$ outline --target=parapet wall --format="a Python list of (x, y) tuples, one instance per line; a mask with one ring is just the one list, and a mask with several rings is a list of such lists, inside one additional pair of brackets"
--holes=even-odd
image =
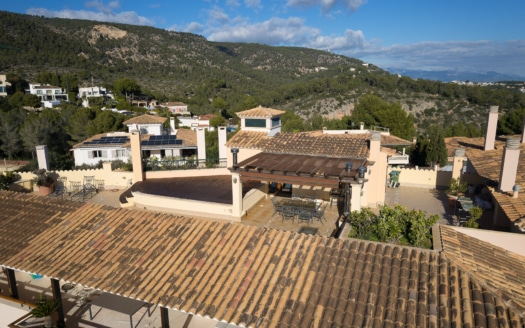
[[(94, 176), (95, 180), (99, 180), (103, 181), (104, 189), (124, 189), (132, 185), (132, 181), (133, 173), (126, 171), (111, 171), (111, 163), (103, 163), (103, 169), (70, 170), (66, 171), (50, 171), (56, 175), (56, 177), (67, 177), (67, 187), (69, 187), (71, 181), (78, 181), (82, 183), (84, 179), (84, 176)], [(23, 172), (18, 174), (21, 176), (21, 180), (31, 180), (37, 176), (31, 172)]]
[(437, 168), (426, 167), (422, 168), (417, 167), (415, 168), (394, 168), (390, 167), (388, 171), (388, 175), (392, 171), (400, 171), (399, 178), (399, 184), (403, 186), (419, 188), (428, 188), (426, 189), (442, 188), (448, 186), (450, 180), (453, 172), (442, 171), (438, 171)]

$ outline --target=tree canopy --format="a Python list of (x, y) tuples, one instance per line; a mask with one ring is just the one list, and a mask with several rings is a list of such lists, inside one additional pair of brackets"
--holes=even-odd
[(414, 116), (410, 113), (407, 114), (401, 107), (399, 103), (390, 104), (382, 99), (378, 96), (373, 94), (368, 94), (360, 97), (359, 101), (351, 115), (351, 120), (355, 122), (363, 122), (367, 126), (376, 126), (388, 128), (392, 134), (404, 139), (409, 140), (416, 134), (415, 127)]

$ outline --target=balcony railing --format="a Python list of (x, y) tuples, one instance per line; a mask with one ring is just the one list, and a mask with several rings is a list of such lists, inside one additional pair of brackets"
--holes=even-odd
[(166, 159), (160, 160), (156, 158), (148, 158), (143, 161), (143, 166), (145, 171), (173, 170), (203, 169), (204, 168), (223, 168), (227, 167), (226, 159), (208, 159), (204, 160), (190, 159)]
[(391, 155), (393, 156), (388, 156), (387, 160), (389, 165), (398, 164), (408, 164), (409, 162), (409, 155)]

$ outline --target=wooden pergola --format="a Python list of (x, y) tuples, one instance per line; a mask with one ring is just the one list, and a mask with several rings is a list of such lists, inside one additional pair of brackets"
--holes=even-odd
[(363, 158), (334, 157), (322, 156), (269, 153), (262, 152), (231, 167), (231, 171), (239, 174), (242, 180), (278, 181), (284, 183), (334, 188), (340, 188), (341, 183), (348, 183), (353, 180), (356, 181), (359, 179), (359, 172), (360, 168), (365, 168), (372, 163)]

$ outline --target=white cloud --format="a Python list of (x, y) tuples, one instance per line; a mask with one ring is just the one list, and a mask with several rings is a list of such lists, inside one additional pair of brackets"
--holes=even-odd
[(238, 0), (227, 0), (226, 2), (226, 6), (231, 7), (239, 7), (240, 5), (240, 4)]
[(208, 11), (208, 25), (213, 25), (211, 26), (217, 25), (221, 25), (228, 24), (230, 20), (229, 16), (220, 8), (216, 6), (215, 7)]
[(256, 9), (261, 8), (260, 0), (244, 0), (246, 7), (251, 8), (252, 8)]
[(522, 64), (525, 56), (525, 41), (521, 40), (503, 42), (487, 41), (463, 41), (441, 42), (424, 42), (406, 45), (394, 45), (386, 47), (378, 45), (370, 45), (366, 47), (347, 49), (339, 52), (345, 55), (359, 58), (383, 67), (402, 69), (435, 70), (445, 70), (454, 69), (464, 71), (484, 72), (494, 71), (525, 76), (525, 69)]
[(355, 12), (358, 8), (367, 3), (368, 0), (288, 0), (287, 5), (292, 7), (301, 8), (319, 6), (321, 6), (323, 12), (328, 12), (330, 11), (339, 4), (345, 7), (351, 12)]
[(202, 33), (203, 29), (203, 25), (197, 22), (192, 22), (186, 26), (183, 30), (186, 32), (198, 34)]
[(119, 7), (118, 1), (112, 1), (106, 7), (101, 1), (93, 1), (86, 3), (87, 7), (96, 9), (99, 11), (79, 10), (67, 10), (53, 11), (43, 8), (29, 8), (26, 14), (43, 16), (53, 18), (58, 18), (79, 19), (118, 23), (138, 25), (147, 25), (154, 26), (155, 22), (148, 18), (138, 15), (132, 11), (127, 11), (116, 13), (111, 10)]
[(96, 0), (92, 0), (94, 1), (87, 1), (84, 5), (88, 8), (94, 8), (101, 12), (107, 13), (111, 13), (114, 9), (119, 9), (120, 7), (119, 1), (110, 1), (106, 6), (102, 1)]
[(231, 24), (218, 28), (208, 30), (208, 39), (212, 41), (251, 42), (273, 45), (302, 45), (308, 42), (309, 39), (316, 38), (319, 34), (319, 30), (314, 28), (308, 27), (304, 25), (304, 20), (300, 18), (291, 17), (286, 19), (276, 18), (272, 18), (263, 22), (252, 24), (243, 19), (239, 19), (237, 24)]

